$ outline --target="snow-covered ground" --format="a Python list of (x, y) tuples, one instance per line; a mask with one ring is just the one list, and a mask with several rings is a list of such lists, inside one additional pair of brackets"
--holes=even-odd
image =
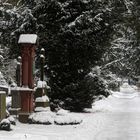
[[(125, 84), (121, 87), (120, 92), (112, 92), (112, 95), (105, 99), (98, 101), (93, 104), (93, 109), (87, 111), (90, 111), (87, 113), (70, 113), (70, 115), (78, 118), (82, 118), (83, 120), (82, 124), (76, 125), (64, 125), (62, 126), (54, 124), (50, 125), (22, 124), (17, 121), (17, 122), (16, 126), (12, 126), (12, 131), (9, 132), (5, 131), (0, 131), (0, 140), (55, 140), (139, 140), (140, 138), (140, 97), (139, 93), (140, 94), (134, 86), (133, 87), (128, 85), (129, 84)], [(61, 112), (60, 111), (59, 118), (63, 113), (63, 112)]]

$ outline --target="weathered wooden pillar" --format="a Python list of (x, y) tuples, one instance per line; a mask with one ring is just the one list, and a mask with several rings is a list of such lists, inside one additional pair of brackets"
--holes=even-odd
[(35, 50), (35, 46), (33, 45), (32, 44), (29, 48), (29, 53), (30, 57), (29, 62), (28, 73), (30, 76), (28, 78), (28, 82), (29, 88), (32, 88), (30, 89), (34, 88), (34, 71), (33, 73), (34, 69), (34, 62)]
[(0, 91), (0, 121), (6, 117), (6, 95), (5, 91)]
[(33, 64), (35, 52), (35, 49), (37, 41), (37, 35), (35, 34), (22, 34), (21, 36), (20, 34), (19, 42), (17, 42), (21, 45), (22, 63), (22, 86), (20, 90), (21, 100), (21, 110), (19, 114), (19, 121), (25, 123), (27, 123), (28, 119), (28, 117), (33, 111), (33, 95), (34, 89), (33, 91), (34, 86), (33, 73)]
[(28, 73), (29, 74), (28, 72), (29, 60), (29, 48), (27, 47), (29, 47), (26, 43), (25, 45), (23, 44), (21, 48), (22, 58), (22, 86), (24, 87), (28, 87), (28, 75), (29, 77)]

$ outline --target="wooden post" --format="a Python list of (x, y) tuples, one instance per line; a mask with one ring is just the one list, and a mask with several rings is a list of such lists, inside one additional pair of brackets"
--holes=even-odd
[(30, 45), (29, 50), (29, 60), (28, 73), (29, 74), (28, 81), (29, 88), (33, 89), (34, 87), (34, 76), (33, 78), (34, 74), (33, 69), (34, 65), (33, 67), (34, 62), (32, 61), (34, 61), (35, 51), (35, 46), (34, 45)]
[(22, 86), (27, 87), (28, 87), (28, 77), (29, 77), (28, 73), (29, 59), (29, 50), (28, 46), (25, 45), (24, 47), (24, 44), (21, 48), (22, 58)]
[(22, 86), (20, 90), (21, 100), (21, 112), (19, 114), (19, 121), (25, 123), (27, 123), (28, 119), (28, 117), (33, 111), (33, 95), (34, 89), (33, 91), (34, 86), (33, 73), (33, 64), (35, 53), (35, 49), (37, 41), (37, 35), (33, 34), (22, 34), (21, 36), (20, 34), (19, 42), (17, 42), (21, 45), (22, 61)]

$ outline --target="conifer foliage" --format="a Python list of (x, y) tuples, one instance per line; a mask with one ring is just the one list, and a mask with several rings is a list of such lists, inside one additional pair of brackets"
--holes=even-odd
[[(98, 64), (99, 59), (100, 60), (108, 45), (112, 28), (110, 21), (111, 15), (111, 11), (103, 7), (108, 5), (97, 1), (73, 0), (62, 1), (52, 0), (49, 1), (40, 1), (33, 11), (33, 14), (37, 20), (38, 29), (38, 33), (40, 37), (40, 45), (46, 49), (46, 60), (47, 66), (46, 73), (49, 79), (49, 83), (51, 88), (51, 92), (50, 95), (52, 108), (58, 105), (64, 108), (69, 109), (75, 111), (82, 111), (85, 107), (89, 107), (92, 103), (97, 92), (92, 85), (93, 91), (91, 88), (91, 86), (86, 83), (91, 80), (87, 76), (91, 69), (93, 67)], [(98, 82), (97, 86), (101, 85)], [(102, 94), (100, 91), (98, 94)]]

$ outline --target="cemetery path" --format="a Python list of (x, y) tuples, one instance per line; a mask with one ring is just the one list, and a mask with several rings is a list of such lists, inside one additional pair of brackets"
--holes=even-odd
[(113, 94), (107, 98), (96, 102), (94, 103), (93, 108), (90, 113), (71, 113), (75, 116), (84, 118), (83, 119), (83, 123), (79, 125), (73, 125), (65, 126), (51, 125), (45, 126), (47, 125), (36, 125), (22, 124), (18, 122), (17, 121), (17, 125), (12, 127), (14, 129), (10, 132), (2, 131), (0, 131), (0, 140), (139, 140), (140, 138), (140, 96), (135, 87), (130, 86), (126, 84), (124, 84), (121, 88), (120, 92), (113, 92)]

